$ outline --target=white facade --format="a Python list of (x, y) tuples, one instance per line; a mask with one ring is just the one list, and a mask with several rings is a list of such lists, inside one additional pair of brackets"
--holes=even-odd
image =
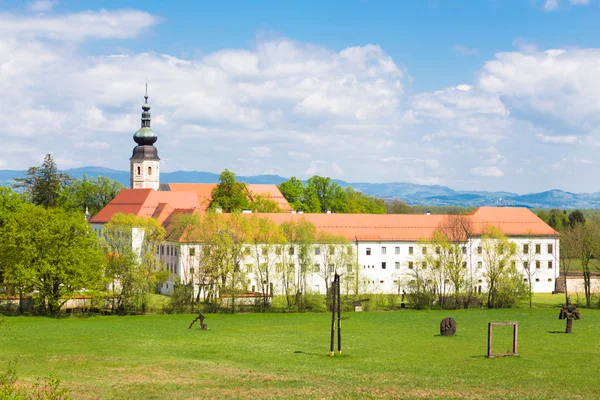
[[(427, 247), (427, 251), (435, 251), (431, 247), (418, 242), (378, 241), (362, 241), (347, 245), (339, 245), (339, 251), (352, 251), (347, 261), (352, 259), (351, 268), (357, 267), (362, 292), (375, 293), (402, 293), (409, 281), (414, 278), (414, 269), (424, 260), (423, 247)], [(531, 275), (532, 292), (547, 293), (555, 291), (555, 281), (559, 274), (559, 239), (554, 237), (511, 237), (510, 241), (516, 243), (516, 254), (511, 261), (523, 275), (523, 279), (526, 283)], [(201, 244), (175, 243), (166, 243), (159, 254), (171, 273), (171, 278), (163, 285), (162, 292), (170, 295), (175, 282), (194, 282), (196, 290), (198, 285), (197, 276), (202, 248)], [(462, 246), (467, 274), (476, 292), (486, 292), (485, 267), (484, 251), (480, 238), (472, 238)], [(320, 293), (326, 293), (325, 270), (322, 245), (315, 244), (312, 252), (315, 269), (306, 276), (307, 290)], [(255, 269), (256, 261), (251, 255), (246, 255), (240, 264), (247, 277), (247, 290), (260, 291)], [(283, 294), (283, 289), (275, 265), (273, 268), (274, 294)], [(298, 277), (298, 264), (297, 255), (291, 256), (285, 256), (285, 262), (293, 262), (297, 270), (293, 275), (297, 284)], [(272, 254), (274, 265), (278, 263), (277, 255)], [(349, 272), (355, 274), (356, 270)]]
[(130, 160), (130, 184), (132, 189), (144, 189), (149, 188), (155, 190), (159, 190), (160, 178), (159, 180), (160, 170), (160, 160), (134, 159)]

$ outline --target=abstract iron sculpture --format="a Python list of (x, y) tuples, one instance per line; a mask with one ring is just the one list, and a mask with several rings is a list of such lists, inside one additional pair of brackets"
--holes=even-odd
[(342, 354), (341, 339), (341, 312), (340, 289), (340, 274), (335, 273), (333, 282), (331, 290), (332, 298), (332, 314), (331, 331), (330, 352), (330, 356), (334, 356), (335, 325), (336, 315), (337, 311), (338, 349), (339, 354)]
[(580, 319), (580, 314), (575, 305), (570, 304), (569, 300), (566, 305), (563, 305), (559, 315), (559, 319), (566, 319), (566, 333), (572, 333), (572, 323), (573, 319), (578, 320)]
[(189, 330), (193, 326), (196, 321), (200, 321), (201, 330), (208, 330), (208, 329), (207, 325), (203, 323), (203, 322), (205, 318), (202, 313), (199, 313), (198, 317), (195, 318), (192, 322), (188, 328)]
[(448, 317), (448, 318), (443, 319), (440, 324), (440, 335), (443, 336), (453, 336), (456, 332), (456, 321), (452, 318)]

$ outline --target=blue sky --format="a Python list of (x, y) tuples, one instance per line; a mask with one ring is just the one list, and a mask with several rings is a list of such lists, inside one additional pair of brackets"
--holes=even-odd
[[(273, 173), (304, 178), (316, 173), (351, 181), (400, 181), (446, 185), (456, 189), (517, 191), (521, 193), (556, 188), (580, 192), (600, 191), (600, 185), (585, 177), (595, 170), (600, 137), (600, 37), (597, 26), (600, 19), (599, 0), (444, 1), (234, 1), (174, 3), (154, 1), (41, 1), (29, 3), (0, 0), (0, 90), (6, 94), (0, 101), (0, 136), (6, 145), (0, 151), (0, 169), (21, 169), (39, 163), (45, 152), (52, 152), (63, 168), (93, 164), (127, 170), (132, 133), (138, 128), (143, 84), (148, 77), (153, 120), (164, 170), (201, 170), (217, 172), (227, 167), (240, 174)], [(41, 135), (54, 135), (51, 142), (39, 139)]]

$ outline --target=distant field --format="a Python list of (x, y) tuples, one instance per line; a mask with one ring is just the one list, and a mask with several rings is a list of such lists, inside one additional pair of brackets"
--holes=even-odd
[[(581, 260), (579, 259), (571, 259), (569, 270), (569, 272), (580, 272), (582, 271)], [(600, 270), (600, 264), (599, 260), (593, 259), (591, 260), (590, 261), (590, 270), (593, 272), (599, 272)], [(561, 265), (561, 272), (564, 268), (566, 263), (564, 260)]]
[[(582, 310), (582, 319), (574, 322), (574, 334), (564, 335), (565, 322), (557, 319), (561, 295), (536, 297), (536, 304), (545, 308), (501, 310), (413, 311), (347, 313), (343, 322), (343, 356), (328, 357), (328, 348), (330, 316), (326, 314), (268, 314), (206, 315), (210, 331), (187, 330), (194, 315), (71, 318), (61, 319), (22, 317), (7, 318), (10, 327), (0, 335), (0, 366), (4, 367), (9, 359), (18, 359), (17, 374), (23, 381), (31, 383), (51, 372), (62, 379), (62, 384), (72, 390), (75, 398), (150, 399), (217, 398), (404, 398), (408, 397), (465, 398), (600, 398), (598, 375), (600, 371), (600, 310)], [(487, 324), (491, 321), (519, 321), (519, 357), (487, 359), (486, 354)], [(459, 326), (455, 337), (438, 337), (440, 319), (453, 316)], [(499, 330), (497, 336), (498, 350), (506, 350), (510, 345), (509, 333)]]

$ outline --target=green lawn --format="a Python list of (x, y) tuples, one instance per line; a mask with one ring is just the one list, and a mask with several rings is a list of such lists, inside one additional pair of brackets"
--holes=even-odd
[[(574, 334), (564, 335), (565, 322), (558, 320), (558, 308), (548, 306), (534, 309), (438, 311), (414, 311), (346, 313), (343, 323), (343, 356), (328, 357), (330, 314), (267, 314), (207, 315), (209, 330), (187, 329), (194, 315), (71, 318), (59, 319), (24, 317), (7, 318), (9, 329), (3, 330), (0, 339), (0, 365), (4, 367), (9, 359), (18, 359), (17, 373), (21, 380), (30, 383), (51, 373), (61, 378), (63, 385), (71, 389), (75, 398), (177, 399), (182, 398), (416, 398), (600, 398), (600, 340), (600, 310), (582, 310), (582, 319), (574, 322)], [(519, 321), (519, 357), (486, 359), (487, 325), (491, 321)], [(438, 337), (440, 320), (447, 316), (455, 317), (458, 327), (456, 337)], [(495, 337), (500, 351), (507, 350), (510, 344), (509, 332), (499, 330)], [(559, 296), (551, 299), (560, 302)]]

